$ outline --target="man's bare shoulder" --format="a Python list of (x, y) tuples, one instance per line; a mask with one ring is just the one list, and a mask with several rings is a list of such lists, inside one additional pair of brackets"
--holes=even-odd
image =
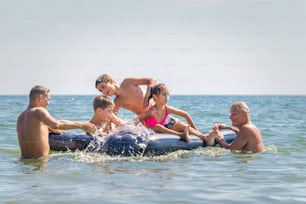
[(35, 117), (41, 117), (43, 115), (49, 115), (49, 112), (43, 107), (32, 107), (34, 108), (29, 108), (23, 112), (24, 115), (28, 115), (30, 117), (34, 116)]
[(120, 87), (124, 87), (132, 85), (134, 85), (134, 83), (132, 83), (136, 80), (133, 78), (126, 78), (120, 83)]
[(144, 78), (128, 77), (130, 78), (126, 78), (121, 82), (120, 87), (125, 86), (137, 86), (146, 85), (150, 84), (153, 79), (149, 78)]
[(23, 113), (20, 113), (17, 119), (17, 123), (18, 123), (24, 120), (25, 115), (25, 111), (21, 112)]
[(241, 127), (240, 129), (252, 130), (253, 129), (258, 129), (254, 124), (250, 123), (251, 124), (246, 124)]
[(240, 134), (243, 135), (255, 135), (259, 133), (259, 129), (254, 125), (252, 124), (249, 124), (242, 126), (239, 131)]
[(143, 93), (142, 90), (136, 82), (135, 84), (132, 80), (126, 79), (120, 85), (121, 92), (120, 94), (121, 98), (130, 98), (139, 97), (143, 97)]
[(43, 107), (31, 107), (33, 108), (29, 108), (24, 112), (27, 113), (36, 113), (49, 112)]
[[(123, 97), (126, 97), (130, 95), (130, 93), (132, 93), (137, 89), (139, 89), (139, 87), (135, 84), (131, 78), (126, 78), (128, 79), (125, 79), (121, 82), (120, 87), (121, 93), (119, 94)], [(118, 98), (120, 98), (119, 96)]]

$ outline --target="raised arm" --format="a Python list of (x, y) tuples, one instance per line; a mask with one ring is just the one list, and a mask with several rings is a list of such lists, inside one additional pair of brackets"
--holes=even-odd
[(156, 80), (152, 78), (127, 78), (126, 80), (130, 81), (132, 83), (137, 86), (141, 86), (142, 85), (147, 86), (146, 91), (144, 96), (144, 100), (143, 105), (144, 107), (148, 105), (149, 102), (148, 99), (150, 95), (151, 91), (151, 87), (155, 85), (156, 84)]

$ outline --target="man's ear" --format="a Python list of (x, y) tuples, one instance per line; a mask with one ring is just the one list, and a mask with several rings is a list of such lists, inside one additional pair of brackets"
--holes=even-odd
[(38, 98), (40, 100), (42, 100), (44, 96), (41, 94), (40, 94)]
[(103, 110), (99, 107), (98, 107), (95, 112), (101, 112)]

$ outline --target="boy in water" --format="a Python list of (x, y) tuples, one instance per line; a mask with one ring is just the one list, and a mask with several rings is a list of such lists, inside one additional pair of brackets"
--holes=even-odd
[(121, 125), (126, 123), (120, 119), (113, 113), (113, 109), (115, 106), (113, 100), (107, 96), (101, 95), (94, 97), (93, 105), (94, 113), (94, 114), (90, 122), (96, 126), (98, 130), (97, 133), (100, 136), (104, 136), (106, 135), (116, 127), (117, 127)]
[[(155, 80), (151, 78), (126, 78), (119, 84), (112, 79), (109, 75), (103, 74), (97, 78), (95, 85), (96, 89), (105, 95), (110, 96), (116, 95), (114, 102), (115, 106), (114, 109), (114, 113), (117, 114), (120, 108), (124, 108), (128, 110), (133, 112), (138, 115), (147, 110), (149, 106), (149, 101), (148, 99), (151, 91), (151, 87), (155, 84)], [(140, 86), (145, 85), (147, 86), (146, 93), (144, 94)]]

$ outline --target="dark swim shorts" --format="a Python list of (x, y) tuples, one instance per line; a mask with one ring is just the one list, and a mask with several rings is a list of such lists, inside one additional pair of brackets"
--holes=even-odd
[(172, 126), (176, 123), (176, 119), (172, 117), (168, 117), (166, 120), (166, 124), (165, 122), (164, 127), (169, 128), (167, 129), (171, 129)]

